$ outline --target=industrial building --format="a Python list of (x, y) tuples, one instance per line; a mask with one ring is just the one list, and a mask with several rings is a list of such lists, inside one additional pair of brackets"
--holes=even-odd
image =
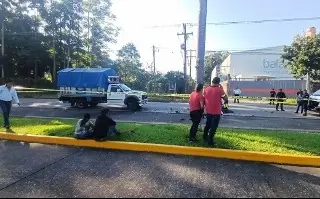
[(284, 46), (276, 46), (267, 48), (231, 53), (223, 62), (220, 66), (216, 66), (212, 73), (212, 78), (218, 76), (221, 78), (224, 83), (226, 90), (230, 95), (235, 87), (240, 87), (244, 96), (254, 96), (258, 97), (269, 96), (269, 93), (272, 88), (277, 89), (282, 88), (290, 96), (295, 96), (297, 89), (302, 89), (306, 87), (306, 82), (305, 78), (297, 80), (284, 65), (281, 58)]

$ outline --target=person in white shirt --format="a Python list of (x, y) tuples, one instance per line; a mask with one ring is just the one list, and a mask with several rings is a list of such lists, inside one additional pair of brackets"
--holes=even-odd
[(237, 87), (233, 92), (234, 94), (234, 103), (238, 102), (239, 104), (239, 97), (241, 93), (241, 89)]
[(16, 90), (14, 89), (12, 80), (7, 80), (5, 85), (0, 86), (0, 105), (3, 113), (4, 123), (4, 127), (8, 129), (10, 129), (10, 123), (9, 119), (12, 105), (12, 103), (18, 104), (20, 107), (20, 103), (17, 94)]
[(75, 129), (74, 136), (77, 139), (88, 139), (92, 138), (93, 131), (94, 127), (94, 125), (90, 120), (90, 115), (89, 113), (85, 113), (83, 118), (78, 121)]

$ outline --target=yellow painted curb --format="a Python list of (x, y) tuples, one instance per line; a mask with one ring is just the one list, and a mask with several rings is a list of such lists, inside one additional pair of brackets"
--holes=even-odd
[(7, 133), (0, 133), (0, 140), (6, 140), (19, 141), (35, 143), (52, 144), (60, 145), (73, 146), (87, 147), (108, 149), (121, 150), (134, 151), (147, 152), (162, 153), (180, 155), (200, 156), (205, 157), (223, 158), (237, 160), (255, 161), (260, 162), (283, 164), (305, 166), (320, 167), (320, 156), (306, 156), (274, 154), (261, 152), (251, 152), (235, 150), (217, 149), (194, 147), (177, 146), (173, 145), (151, 144), (142, 143), (124, 142), (109, 141), (103, 142), (97, 142), (93, 140), (77, 140), (72, 138), (68, 138), (49, 136), (40, 136), (26, 135)]

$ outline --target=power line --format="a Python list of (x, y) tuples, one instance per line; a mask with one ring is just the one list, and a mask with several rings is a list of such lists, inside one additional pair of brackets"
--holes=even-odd
[[(217, 22), (209, 22), (205, 24), (210, 25), (217, 25), (215, 26), (224, 25), (228, 25), (247, 24), (252, 24), (271, 23), (280, 23), (285, 22), (304, 21), (311, 21), (320, 20), (320, 17), (307, 17), (305, 18), (292, 18), (274, 19), (257, 20), (241, 21), (235, 21)], [(169, 24), (167, 25), (152, 26), (146, 27), (144, 29), (163, 28), (168, 28), (179, 27), (182, 25), (180, 24)], [(198, 23), (186, 23), (187, 25), (192, 26), (198, 26)]]
[(258, 24), (262, 23), (281, 22), (285, 22), (302, 21), (307, 21), (316, 20), (320, 20), (320, 17), (310, 17), (306, 18), (294, 18), (276, 19), (270, 19), (262, 20), (244, 21), (235, 21), (223, 22), (211, 23), (207, 23), (207, 25), (225, 25), (242, 24)]

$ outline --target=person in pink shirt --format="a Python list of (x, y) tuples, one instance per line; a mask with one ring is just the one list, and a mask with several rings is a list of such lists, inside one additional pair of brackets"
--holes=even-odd
[(191, 117), (192, 125), (190, 129), (189, 141), (190, 143), (196, 141), (196, 134), (198, 130), (198, 127), (201, 121), (203, 115), (204, 109), (204, 105), (203, 88), (203, 84), (198, 84), (195, 90), (195, 91), (192, 92), (189, 99), (190, 117)]
[(223, 99), (226, 103), (228, 100), (228, 98), (220, 84), (220, 78), (216, 77), (215, 77), (212, 82), (211, 86), (206, 88), (204, 92), (205, 104), (205, 109), (207, 116), (207, 120), (206, 125), (204, 129), (204, 133), (203, 137), (204, 141), (208, 143), (209, 146), (214, 146), (214, 142), (213, 140), (220, 121), (221, 114), (222, 110), (221, 103), (221, 99)]

